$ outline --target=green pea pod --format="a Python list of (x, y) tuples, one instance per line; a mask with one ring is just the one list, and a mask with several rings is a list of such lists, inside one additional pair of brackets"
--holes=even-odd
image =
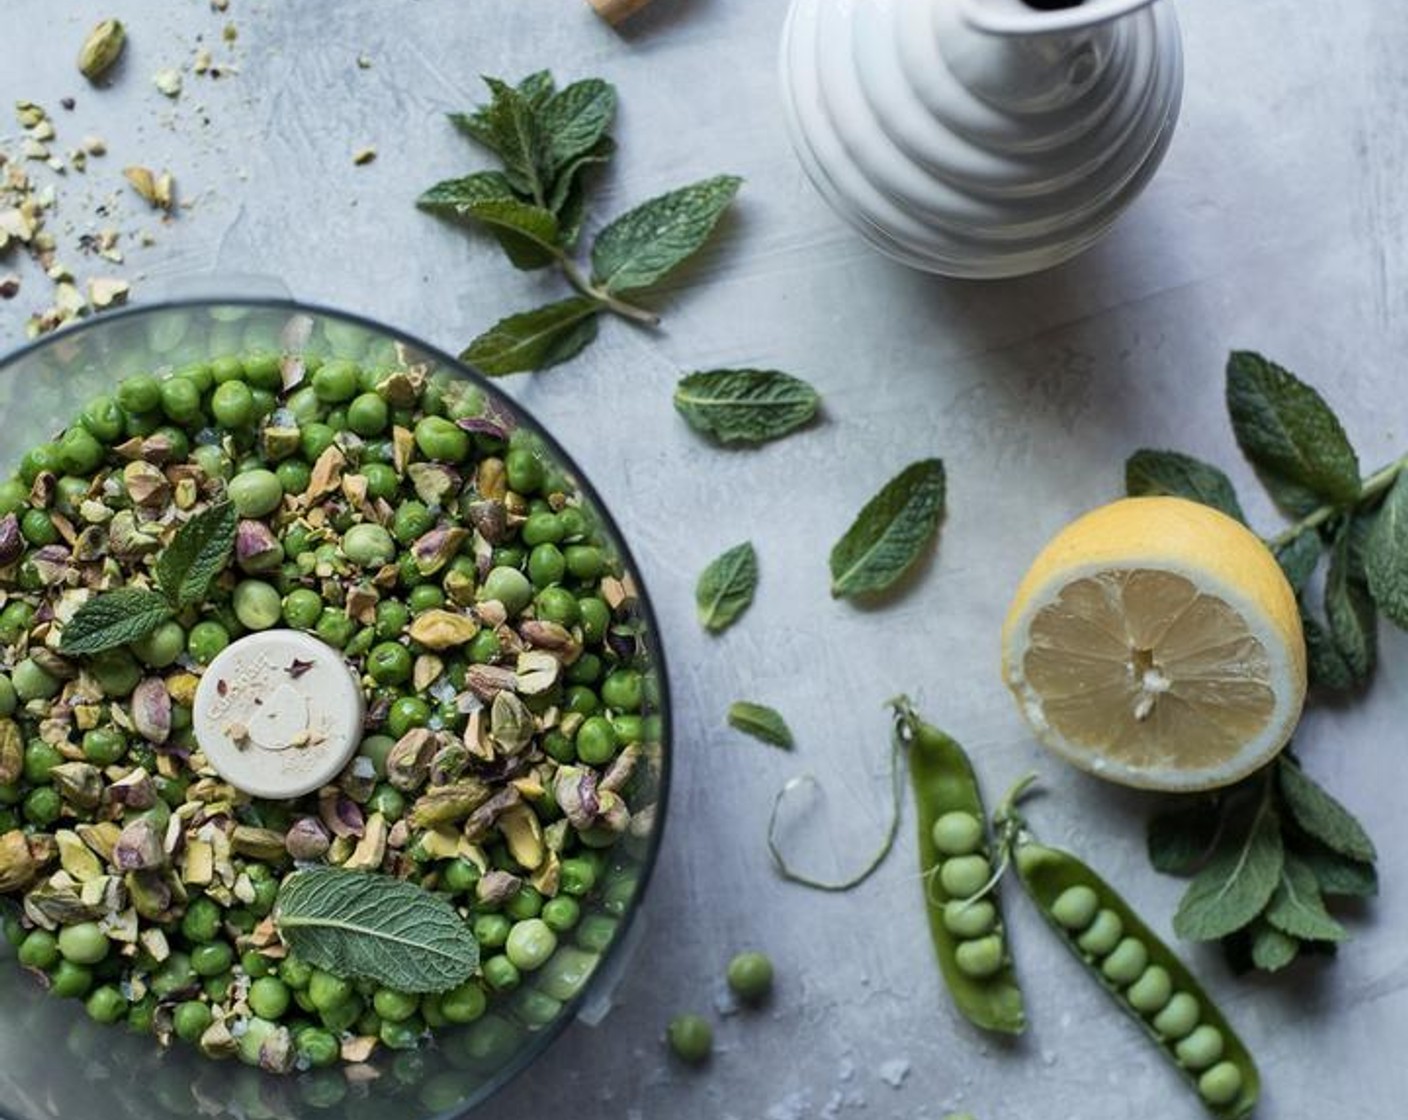
[[(1071, 854), (1036, 843), (1019, 831), (1013, 841), (1013, 857), (1020, 879), (1040, 913), (1120, 1007), (1138, 1023), (1192, 1085), (1209, 1112), (1222, 1120), (1238, 1120), (1251, 1114), (1259, 1098), (1260, 1078), (1253, 1056), (1183, 962), (1100, 876)], [(1209, 1026), (1221, 1034), (1221, 1052), (1207, 1067), (1197, 1071), (1179, 1057), (1177, 1039), (1156, 1029), (1152, 1006), (1143, 1015), (1128, 999), (1133, 987), (1110, 980), (1102, 969), (1097, 955), (1078, 945), (1082, 931), (1057, 919), (1057, 900), (1073, 888), (1085, 888), (1093, 893), (1100, 909), (1114, 912), (1125, 939), (1137, 939), (1147, 952), (1146, 971), (1156, 967), (1166, 972), (1172, 993), (1186, 993), (1196, 1000), (1198, 1031)], [(1178, 1037), (1191, 1037), (1192, 1030), (1182, 1030)], [(1103, 955), (1106, 962), (1114, 959), (1112, 953)]]
[[(965, 751), (951, 737), (922, 721), (903, 699), (896, 702), (897, 732), (908, 739), (910, 776), (917, 811), (920, 865), (931, 937), (939, 967), (956, 1006), (969, 1021), (985, 1030), (1019, 1035), (1026, 1027), (1023, 1000), (1006, 943), (1005, 927), (999, 914), (994, 932), (1003, 939), (1004, 952), (1001, 967), (989, 977), (976, 978), (961, 970), (957, 957), (959, 941), (944, 923), (944, 906), (954, 898), (946, 893), (937, 870), (943, 858), (933, 839), (933, 825), (945, 813), (956, 812), (968, 813), (984, 824), (983, 855), (992, 855), (986, 832), (987, 818), (976, 777)], [(999, 904), (995, 892), (985, 896), (995, 908)]]

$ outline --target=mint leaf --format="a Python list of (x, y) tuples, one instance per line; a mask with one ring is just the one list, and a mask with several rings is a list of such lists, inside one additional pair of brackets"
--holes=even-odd
[(579, 352), (595, 338), (599, 303), (586, 297), (574, 297), (530, 311), (517, 314), (504, 319), (473, 341), (459, 357), (489, 376), (501, 376), (513, 373), (544, 369), (566, 360)]
[(527, 76), (518, 83), (517, 90), (535, 111), (540, 109), (555, 92), (555, 82), (550, 70), (541, 70)]
[(469, 209), (477, 204), (490, 201), (512, 200), (516, 197), (506, 175), (496, 171), (482, 171), (463, 177), (441, 181), (424, 192), (417, 200), (417, 206), (426, 211), (453, 218), (473, 216)]
[(1315, 873), (1292, 854), (1285, 859), (1279, 883), (1265, 912), (1266, 921), (1273, 927), (1290, 936), (1303, 940), (1338, 942), (1346, 939), (1348, 935), (1343, 926), (1326, 912)]
[(1322, 893), (1329, 896), (1364, 898), (1372, 897), (1378, 893), (1377, 873), (1373, 865), (1351, 859), (1320, 845), (1315, 844), (1297, 852), (1300, 858), (1315, 874)]
[(181, 526), (156, 561), (155, 574), (158, 587), (177, 610), (200, 602), (204, 599), (212, 581), (226, 566), (235, 544), (238, 516), (232, 503), (226, 501), (208, 507)]
[(616, 143), (609, 137), (603, 137), (591, 148), (564, 165), (557, 173), (549, 201), (549, 207), (562, 218), (564, 211), (575, 209), (585, 194), (579, 189), (582, 175), (588, 168), (609, 162), (616, 152)]
[(1257, 969), (1268, 972), (1280, 971), (1291, 964), (1299, 955), (1300, 944), (1298, 940), (1286, 934), (1263, 920), (1259, 920), (1253, 928), (1251, 936), (1251, 959)]
[(585, 79), (571, 84), (545, 101), (537, 111), (539, 125), (546, 139), (547, 165), (553, 174), (559, 173), (572, 161), (591, 150), (604, 138), (616, 111), (617, 99), (615, 88), (601, 79)]
[(1341, 424), (1319, 393), (1285, 370), (1257, 354), (1249, 352), (1233, 352), (1227, 367), (1226, 397), (1237, 441), (1278, 505), (1294, 516), (1305, 516), (1322, 504), (1350, 506), (1360, 495), (1359, 463)]
[(1398, 626), (1408, 628), (1408, 472), (1400, 471), (1373, 523), (1365, 544), (1364, 565), (1368, 588), (1380, 610)]
[(122, 588), (101, 594), (83, 604), (63, 628), (59, 651), (67, 655), (90, 655), (125, 645), (147, 636), (172, 617), (173, 611), (165, 596), (156, 592), (139, 588)]
[(751, 605), (759, 577), (756, 553), (751, 542), (745, 542), (726, 551), (710, 563), (701, 574), (696, 586), (696, 603), (699, 620), (706, 629), (712, 632), (720, 632), (732, 624)]
[(1293, 590), (1299, 595), (1304, 589), (1319, 563), (1323, 544), (1314, 530), (1302, 530), (1285, 542), (1275, 547), (1273, 552)]
[(674, 393), (674, 403), (677, 410), (692, 428), (723, 443), (757, 444), (777, 439), (807, 424), (816, 414), (820, 399), (815, 390), (803, 380), (778, 371), (748, 369), (724, 370), (691, 373), (680, 381)]
[(1150, 819), (1147, 831), (1147, 850), (1150, 861), (1156, 870), (1166, 874), (1190, 875), (1209, 858), (1221, 833), (1222, 814), (1217, 803), (1209, 798), (1192, 805), (1158, 814)]
[(1130, 496), (1171, 496), (1189, 499), (1212, 507), (1244, 523), (1245, 517), (1232, 484), (1223, 471), (1194, 457), (1176, 451), (1141, 449), (1128, 458), (1125, 469), (1126, 493)]
[(889, 587), (913, 566), (935, 537), (944, 512), (946, 484), (943, 463), (937, 458), (912, 463), (869, 501), (830, 553), (831, 589), (832, 597), (848, 597), (876, 593)]
[(1282, 797), (1295, 823), (1310, 836), (1339, 854), (1359, 862), (1374, 862), (1377, 854), (1372, 840), (1353, 814), (1309, 777), (1296, 762), (1282, 754), (1277, 764), (1277, 779)]
[(370, 980), (407, 993), (439, 993), (457, 986), (473, 975), (479, 964), (478, 944), (470, 930), (448, 901), (411, 883), (383, 875), (324, 866), (293, 873), (281, 883), (273, 915), (281, 939), (304, 961), (345, 980)]
[(592, 248), (593, 281), (609, 293), (625, 293), (651, 286), (700, 249), (707, 240), (743, 182), (735, 176), (718, 176), (652, 199), (616, 219), (601, 232)]
[(557, 259), (556, 248), (560, 235), (557, 218), (546, 210), (521, 200), (515, 195), (506, 175), (490, 171), (439, 182), (421, 195), (416, 204), (423, 210), (458, 221), (477, 222), (489, 227), (515, 267), (527, 270), (551, 265)]
[(488, 107), (480, 107), (469, 113), (458, 112), (448, 114), (449, 119), (458, 130), (482, 146), (496, 153), (498, 152), (498, 141), (490, 122)]
[(1269, 796), (1263, 796), (1243, 829), (1224, 839), (1210, 861), (1194, 879), (1181, 900), (1173, 920), (1174, 931), (1182, 938), (1198, 941), (1219, 939), (1247, 926), (1264, 910), (1280, 883), (1285, 858), (1279, 822)]
[(485, 81), (494, 96), (484, 116), (495, 148), (504, 166), (504, 172), (514, 190), (541, 206), (546, 205), (547, 191), (546, 173), (547, 159), (547, 146), (530, 101), (516, 89), (496, 78), (486, 77)]
[(793, 736), (783, 717), (775, 710), (767, 706), (739, 700), (730, 706), (727, 717), (730, 726), (763, 742), (789, 751), (794, 745)]
[(1312, 686), (1330, 691), (1345, 691), (1355, 687), (1355, 676), (1330, 631), (1302, 605), (1301, 619), (1307, 655), (1309, 681)]
[(1350, 577), (1349, 539), (1347, 534), (1342, 534), (1333, 551), (1325, 588), (1324, 605), (1331, 639), (1339, 652), (1350, 675), (1351, 684), (1356, 687), (1364, 685), (1371, 676), (1377, 660), (1377, 616), (1373, 600), (1366, 587)]

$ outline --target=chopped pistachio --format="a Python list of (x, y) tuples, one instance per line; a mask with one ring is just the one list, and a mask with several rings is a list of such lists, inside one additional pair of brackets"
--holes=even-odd
[(489, 787), (476, 779), (462, 779), (451, 784), (434, 787), (427, 790), (413, 805), (408, 818), (412, 826), (418, 828), (434, 828), (464, 820), (486, 802), (490, 795)]
[(95, 309), (101, 310), (126, 302), (131, 287), (126, 281), (107, 277), (89, 279), (88, 286), (89, 300)]
[(206, 886), (214, 881), (214, 850), (211, 844), (205, 840), (188, 840), (181, 862), (182, 881), (192, 886)]
[(83, 44), (78, 57), (78, 70), (92, 82), (101, 78), (115, 65), (123, 51), (126, 40), (126, 31), (120, 20), (106, 19), (99, 23), (91, 32)]
[(68, 830), (60, 830), (55, 833), (55, 840), (58, 848), (60, 865), (70, 875), (81, 882), (100, 877), (103, 873), (102, 866), (97, 858), (76, 832)]
[[(516, 666), (516, 688), (519, 693), (530, 696), (539, 695), (548, 691), (558, 682), (562, 664), (552, 653), (540, 650), (531, 650), (518, 655)], [(501, 693), (495, 700), (496, 706), (499, 698), (506, 694)]]
[(353, 870), (374, 871), (379, 869), (386, 854), (388, 830), (388, 824), (383, 814), (378, 812), (372, 814), (367, 818), (365, 832), (357, 846), (344, 865), (348, 869)]
[(153, 84), (162, 95), (173, 99), (179, 97), (182, 90), (182, 76), (179, 70), (172, 68), (164, 68), (153, 75)]
[(0, 719), (0, 785), (7, 785), (16, 781), (23, 771), (24, 749), (21, 729), (12, 719)]
[(113, 850), (112, 861), (117, 870), (125, 872), (149, 870), (165, 866), (167, 854), (156, 825), (148, 818), (138, 818), (124, 827)]
[(273, 830), (242, 825), (237, 825), (230, 837), (231, 847), (235, 853), (269, 863), (278, 863), (286, 857), (285, 838), (284, 834)]
[(0, 891), (11, 891), (27, 887), (38, 874), (40, 869), (34, 858), (24, 833), (17, 829), (0, 835)]
[(377, 153), (376, 147), (367, 146), (357, 149), (353, 154), (353, 163), (358, 166), (362, 166), (371, 163), (376, 159)]
[(546, 856), (541, 826), (537, 814), (527, 805), (519, 803), (506, 808), (498, 819), (498, 828), (504, 837), (509, 853), (518, 865), (528, 871), (533, 871), (541, 866)]
[(477, 634), (480, 628), (477, 622), (468, 615), (437, 608), (417, 614), (408, 631), (410, 637), (430, 650), (441, 651), (465, 644)]
[(94, 766), (85, 762), (65, 762), (52, 768), (50, 773), (54, 785), (68, 802), (82, 808), (95, 808), (102, 798), (103, 784), (101, 772)]

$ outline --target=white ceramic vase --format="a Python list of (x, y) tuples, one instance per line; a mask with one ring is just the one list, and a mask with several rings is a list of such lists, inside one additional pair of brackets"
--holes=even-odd
[(783, 40), (781, 66), (786, 111), (794, 146), (810, 178), (834, 208), (882, 251), (914, 267), (958, 278), (1001, 278), (1042, 270), (1078, 254), (1104, 234), (1156, 171), (1173, 133), (1182, 95), (1182, 48), (1171, 0), (793, 0)]

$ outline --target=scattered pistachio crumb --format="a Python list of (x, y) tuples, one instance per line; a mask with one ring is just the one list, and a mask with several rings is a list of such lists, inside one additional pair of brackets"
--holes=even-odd
[(222, 38), (225, 43), (232, 44), (238, 40), (239, 34), (237, 26), (232, 22), (227, 22), (222, 30)]
[(83, 44), (78, 57), (78, 67), (81, 73), (91, 81), (96, 81), (101, 78), (115, 65), (123, 51), (126, 39), (125, 27), (118, 19), (108, 19), (99, 23), (91, 32)]
[(107, 147), (104, 139), (95, 135), (91, 135), (84, 138), (82, 142), (83, 149), (88, 155), (95, 156), (104, 156), (107, 152)]
[(213, 57), (211, 52), (208, 48), (202, 47), (197, 50), (192, 65), (193, 72), (199, 75), (204, 75), (210, 70), (213, 64)]
[(172, 68), (167, 68), (159, 71), (153, 76), (153, 81), (158, 91), (169, 98), (178, 98), (182, 89), (182, 77), (180, 71)]
[(356, 60), (357, 67), (364, 70), (372, 69), (372, 59), (366, 54), (359, 54)]
[(106, 277), (99, 277), (88, 280), (88, 298), (95, 309), (100, 310), (124, 303), (130, 291), (129, 283), (119, 279)]
[(368, 164), (374, 161), (377, 156), (377, 151), (375, 147), (368, 146), (356, 150), (353, 155), (353, 161), (355, 165), (360, 166)]
[(154, 207), (168, 211), (173, 207), (174, 180), (169, 172), (163, 172), (157, 175), (147, 168), (135, 165), (124, 169), (123, 174), (137, 193)]

